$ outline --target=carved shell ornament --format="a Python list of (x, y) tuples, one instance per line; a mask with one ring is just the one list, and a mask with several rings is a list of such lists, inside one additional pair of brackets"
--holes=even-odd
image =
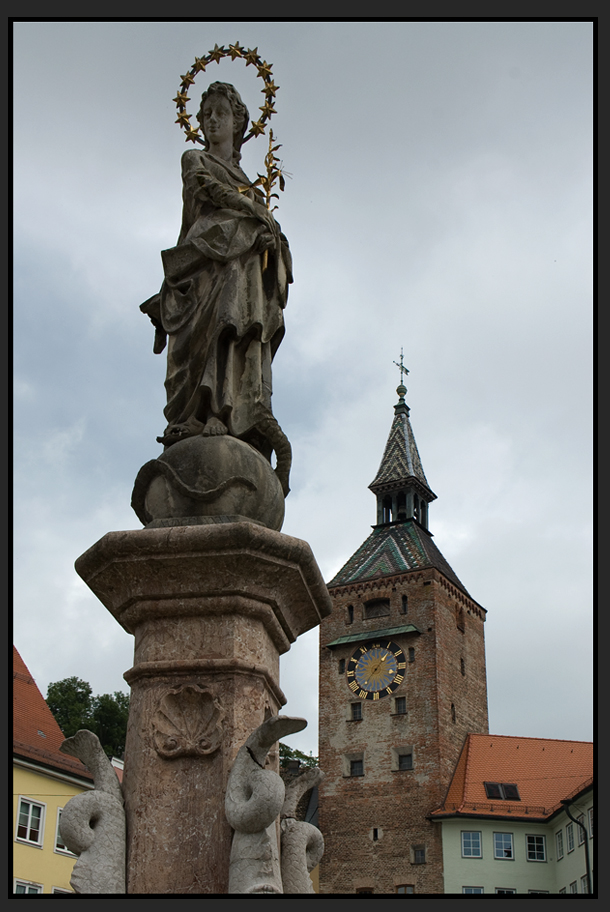
[[(265, 133), (265, 127), (272, 114), (278, 113), (275, 108), (275, 96), (279, 88), (273, 81), (271, 64), (261, 58), (257, 49), (247, 49), (236, 42), (227, 48), (216, 44), (213, 50), (201, 58), (196, 58), (194, 63), (185, 75), (181, 76), (181, 84), (174, 101), (177, 108), (177, 123), (185, 133), (185, 141), (204, 144), (198, 127), (193, 127), (190, 122), (191, 115), (186, 112), (186, 103), (191, 100), (188, 96), (189, 87), (194, 84), (197, 74), (205, 71), (207, 66), (213, 62), (219, 63), (221, 59), (228, 57), (233, 61), (240, 59), (244, 60), (247, 66), (252, 65), (256, 68), (258, 77), (263, 79), (264, 104), (258, 108), (262, 113), (257, 121), (252, 120), (249, 132), (243, 138), (242, 145), (252, 138)], [(271, 192), (277, 180), (282, 191), (285, 187), (284, 174), (280, 160), (273, 154), (282, 146), (274, 144), (273, 130), (269, 130), (269, 148), (265, 158), (266, 176), (259, 173), (251, 186), (261, 186), (265, 192), (267, 209), (271, 209), (271, 200), (279, 198), (277, 193)], [(240, 189), (247, 190), (248, 186)]]
[(153, 718), (153, 739), (158, 754), (165, 759), (171, 759), (182, 756), (203, 756), (215, 752), (220, 746), (222, 740), (224, 712), (212, 693), (193, 684), (186, 684), (169, 691), (164, 695)]

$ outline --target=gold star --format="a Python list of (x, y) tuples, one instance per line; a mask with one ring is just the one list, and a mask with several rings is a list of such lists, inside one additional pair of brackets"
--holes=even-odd
[(272, 71), (271, 66), (265, 61), (258, 65), (258, 74), (263, 77), (270, 76)]
[(197, 128), (194, 129), (189, 125), (188, 129), (185, 132), (185, 141), (189, 141), (196, 142), (199, 138), (198, 134), (199, 132)]
[(226, 52), (225, 51), (224, 46), (219, 47), (216, 43), (214, 49), (209, 55), (210, 59), (215, 61), (218, 64)]
[(276, 112), (275, 108), (273, 106), (273, 102), (266, 99), (264, 106), (258, 108), (263, 112), (263, 117), (267, 117)]
[(192, 84), (194, 84), (194, 77), (189, 73), (188, 72), (185, 76), (181, 76), (181, 84), (183, 87), (187, 87)]
[(265, 94), (274, 96), (279, 88), (279, 86), (274, 85), (273, 81), (268, 81), (270, 82), (265, 82), (265, 88), (264, 90)]
[(207, 64), (205, 57), (201, 59), (196, 57), (194, 67), (196, 73), (200, 72), (204, 72)]
[(257, 122), (252, 123), (251, 131), (252, 135), (256, 137), (257, 135), (264, 134), (264, 128), (265, 130), (264, 124), (260, 118)]
[(185, 104), (190, 100), (185, 91), (184, 93), (178, 92), (177, 96), (172, 100), (178, 105), (184, 108)]
[(180, 126), (186, 125), (190, 127), (190, 115), (185, 112), (179, 112), (177, 120), (174, 122), (182, 125)]
[(235, 60), (236, 57), (241, 57), (244, 49), (237, 41), (234, 45), (229, 45), (229, 52), (232, 60)]
[(254, 50), (248, 49), (245, 57), (246, 61), (246, 65), (257, 64), (260, 59), (257, 52), (258, 50), (257, 46)]

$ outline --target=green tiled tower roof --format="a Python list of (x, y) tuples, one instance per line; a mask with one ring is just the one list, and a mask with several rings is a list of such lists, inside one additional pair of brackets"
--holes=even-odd
[(430, 534), (414, 520), (409, 520), (399, 523), (394, 523), (374, 528), (372, 533), (328, 584), (330, 588), (398, 574), (411, 571), (433, 568), (440, 572), (463, 592), (470, 595), (453, 570), (434, 543)]
[[(429, 490), (429, 486), (425, 476), (409, 418), (409, 409), (405, 402), (403, 394), (395, 408), (395, 414), (380, 466), (374, 480), (369, 487), (374, 491), (379, 485), (394, 484), (400, 484), (410, 478), (415, 478)], [(399, 392), (405, 387), (399, 387)]]
[(402, 375), (407, 373), (401, 352), (400, 364), (395, 362), (401, 371), (401, 382), (397, 389), (399, 399), (394, 408), (394, 417), (379, 469), (369, 488), (377, 497), (377, 523), (371, 534), (328, 585), (330, 588), (423, 569), (436, 569), (468, 596), (468, 592), (434, 543), (428, 528), (428, 504), (437, 498), (427, 482), (409, 418), (410, 411), (405, 401), (406, 388), (402, 382)]

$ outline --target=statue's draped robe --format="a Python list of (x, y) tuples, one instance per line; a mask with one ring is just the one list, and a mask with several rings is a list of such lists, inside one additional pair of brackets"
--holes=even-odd
[[(283, 310), (292, 278), (289, 245), (274, 222), (275, 245), (268, 251), (267, 267), (263, 272), (263, 255), (252, 250), (261, 233), (269, 233), (270, 213), (265, 209), (261, 193), (247, 188), (251, 183), (240, 168), (203, 151), (189, 150), (182, 156), (183, 220), (177, 246), (162, 252), (165, 279), (160, 294), (158, 320), (168, 337), (165, 417), (170, 431), (173, 426), (205, 424), (211, 416), (224, 422), (229, 434), (250, 441), (270, 458), (271, 446), (255, 427), (271, 415), (271, 362), (284, 334)], [(254, 211), (244, 196), (254, 203)]]

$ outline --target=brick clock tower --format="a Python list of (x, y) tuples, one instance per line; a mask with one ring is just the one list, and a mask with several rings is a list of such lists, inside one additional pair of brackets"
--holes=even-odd
[(444, 892), (440, 826), (428, 817), (442, 802), (466, 735), (488, 731), (484, 630), (485, 610), (474, 601), (434, 543), (428, 528), (428, 506), (436, 497), (426, 481), (409, 418), (401, 354), (401, 379), (393, 422), (379, 470), (370, 488), (377, 498), (377, 520), (371, 534), (328, 585), (334, 609), (320, 626), (320, 766), (326, 776), (320, 787), (319, 822), (326, 848), (320, 867), (320, 893), (395, 893), (436, 894)]

